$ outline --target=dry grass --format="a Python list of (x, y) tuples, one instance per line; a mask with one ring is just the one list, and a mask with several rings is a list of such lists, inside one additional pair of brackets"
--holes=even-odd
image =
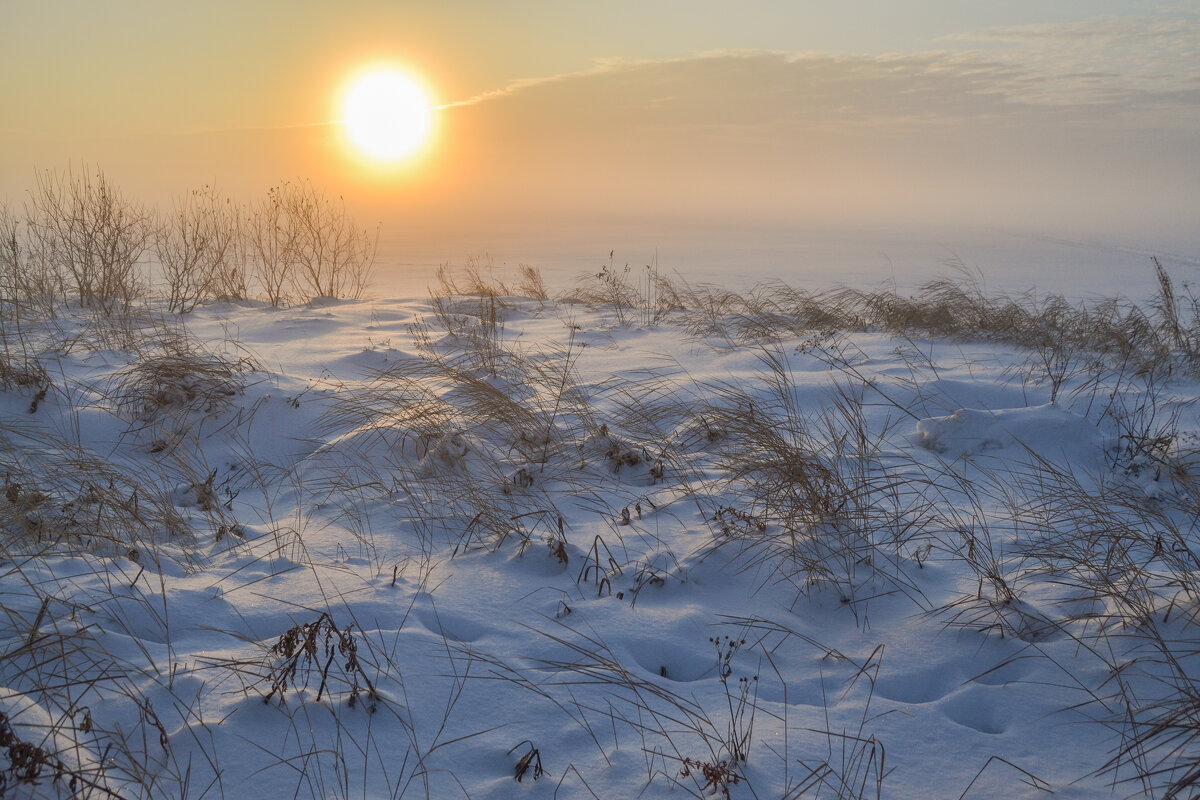
[(737, 546), (744, 568), (759, 568), (803, 592), (820, 585), (833, 585), (856, 615), (863, 588), (877, 579), (924, 605), (920, 589), (909, 574), (911, 556), (925, 546), (933, 513), (925, 478), (886, 453), (885, 439), (896, 422), (892, 419), (872, 427), (865, 415), (861, 391), (844, 384), (832, 396), (828, 409), (812, 416), (797, 404), (794, 379), (780, 350), (764, 348), (761, 387), (720, 387), (719, 402), (703, 407), (699, 414), (709, 428), (718, 432), (716, 463), (741, 507), (711, 512), (714, 536), (709, 552)]
[(652, 263), (637, 271), (628, 264), (619, 268), (614, 265), (614, 252), (610, 251), (609, 264), (600, 266), (597, 272), (581, 276), (573, 289), (559, 297), (560, 302), (586, 305), (592, 308), (606, 308), (612, 310), (618, 325), (625, 326), (635, 323), (644, 326), (655, 324), (669, 312), (683, 307), (681, 298), (675, 285), (658, 271), (657, 255)]
[[(1128, 363), (1140, 370), (1167, 369), (1173, 362), (1194, 370), (1200, 331), (1200, 300), (1189, 291), (1181, 301), (1166, 270), (1155, 259), (1153, 263), (1160, 293), (1143, 305), (1118, 297), (1076, 304), (1059, 295), (1009, 295), (984, 292), (979, 276), (960, 266), (955, 275), (928, 281), (909, 296), (886, 290), (873, 291), (845, 288), (809, 292), (773, 282), (742, 294), (710, 285), (693, 286), (660, 278), (656, 296), (669, 299), (664, 304), (693, 335), (719, 339), (734, 345), (808, 336), (815, 332), (878, 330), (901, 336), (915, 335), (961, 341), (989, 341), (1035, 350), (1051, 375), (1084, 354), (1109, 362)], [(596, 305), (611, 304), (630, 309), (637, 305), (635, 292), (625, 276), (609, 269), (600, 273), (589, 290), (577, 292), (570, 298)]]
[(72, 441), (55, 438), (48, 430), (0, 427), (3, 445), (0, 449), (0, 469), (4, 474), (4, 500), (0, 500), (0, 518), (11, 552), (38, 551), (48, 548), (119, 555), (135, 560), (152, 558), (164, 542), (181, 549), (177, 556), (187, 561), (194, 532), (183, 514), (173, 505), (166, 487), (151, 485), (135, 471), (123, 471), (106, 458)]
[(142, 339), (135, 360), (115, 374), (110, 401), (131, 421), (149, 421), (163, 414), (212, 413), (228, 405), (230, 401), (244, 390), (246, 375), (260, 368), (250, 356), (243, 354), (233, 357), (208, 348), (179, 329), (161, 328), (151, 340)]

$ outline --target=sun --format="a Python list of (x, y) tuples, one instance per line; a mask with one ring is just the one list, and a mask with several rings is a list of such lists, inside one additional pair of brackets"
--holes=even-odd
[(342, 119), (349, 142), (362, 155), (379, 162), (395, 162), (414, 155), (429, 138), (433, 125), (433, 104), (423, 86), (410, 75), (395, 68), (381, 67), (368, 70), (352, 79), (342, 101)]

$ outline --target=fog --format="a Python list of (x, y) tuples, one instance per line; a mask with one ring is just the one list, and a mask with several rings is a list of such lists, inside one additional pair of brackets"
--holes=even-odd
[[(1200, 256), (1200, 62), (1194, 53), (1200, 25), (1195, 15), (1128, 17), (998, 28), (943, 37), (928, 51), (872, 55), (759, 50), (716, 51), (680, 57), (600, 59), (586, 68), (525, 78), (495, 77), (485, 91), (442, 100), (435, 141), (419, 164), (383, 170), (348, 157), (340, 129), (313, 110), (272, 124), (229, 125), (230, 112), (215, 114), (213, 127), (168, 124), (179, 97), (138, 97), (137, 119), (160, 107), (163, 119), (139, 133), (65, 121), (52, 133), (9, 123), (0, 164), (0, 198), (18, 206), (39, 168), (99, 166), (130, 195), (162, 208), (190, 188), (211, 183), (240, 201), (260, 197), (274, 183), (303, 176), (343, 197), (357, 218), (381, 228), (380, 272), (393, 278), (474, 256), (559, 270), (594, 267), (609, 251), (639, 268), (655, 258), (698, 279), (749, 275), (850, 277), (861, 282), (915, 279), (955, 257), (986, 272), (1020, 275), (1020, 265), (1044, 284), (1055, 273), (1069, 286), (1085, 276), (1136, 274), (1152, 253), (1190, 271)], [(50, 92), (44, 102), (62, 116)]]

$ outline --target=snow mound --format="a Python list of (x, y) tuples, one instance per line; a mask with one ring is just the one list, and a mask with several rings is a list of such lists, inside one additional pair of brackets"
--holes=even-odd
[(1001, 410), (958, 409), (950, 415), (920, 419), (916, 426), (916, 444), (950, 459), (1007, 451), (1015, 455), (1032, 454), (1053, 460), (1064, 457), (1090, 459), (1097, 449), (1106, 446), (1105, 437), (1096, 425), (1084, 417), (1052, 404)]

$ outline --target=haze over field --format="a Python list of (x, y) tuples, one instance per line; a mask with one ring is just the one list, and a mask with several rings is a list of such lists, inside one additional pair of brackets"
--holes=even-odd
[[(148, 2), (5, 4), (0, 62), (8, 80), (0, 132), (0, 197), (18, 204), (40, 169), (83, 163), (100, 166), (129, 193), (159, 206), (190, 188), (213, 183), (237, 198), (255, 196), (282, 180), (302, 175), (344, 196), (356, 214), (382, 223), (381, 283), (397, 280), (415, 263), (425, 281), (433, 264), (488, 252), (501, 262), (592, 266), (611, 248), (638, 267), (658, 252), (668, 268), (722, 273), (889, 278), (888, 270), (930, 269), (944, 252), (994, 273), (996, 261), (1055, 261), (1062, 248), (1042, 249), (1031, 236), (1070, 240), (1114, 275), (1126, 261), (1104, 255), (1112, 246), (1171, 257), (1193, 269), (1200, 254), (1200, 55), (1200, 12), (1185, 2), (859, 2), (763, 2), (746, 9), (718, 3), (368, 3), (299, 9), (286, 2), (216, 2), (199, 9)], [(424, 84), (437, 108), (431, 140), (409, 160), (385, 165), (348, 148), (340, 98), (351, 75), (378, 62), (400, 66)], [(1068, 256), (1063, 263), (1041, 263), (1039, 274), (1088, 269)]]

